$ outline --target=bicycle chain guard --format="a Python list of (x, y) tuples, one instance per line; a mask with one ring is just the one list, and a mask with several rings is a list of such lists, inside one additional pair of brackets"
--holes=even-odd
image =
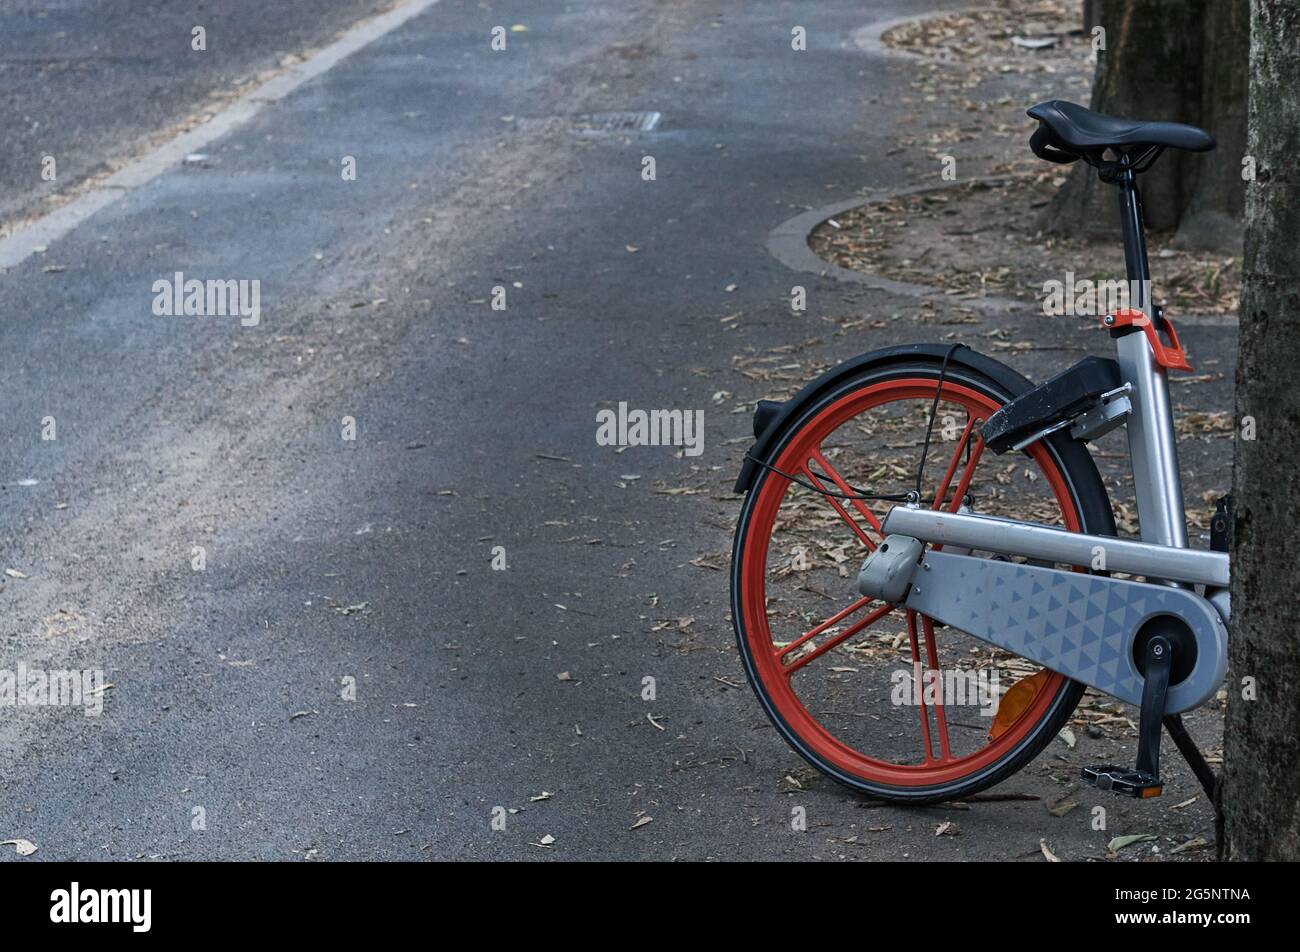
[[(1227, 672), (1227, 633), (1221, 618), (1211, 604), (1191, 590), (1051, 568), (930, 550), (913, 567), (910, 589), (901, 605), (1132, 704), (1141, 704), (1144, 678), (1138, 667), (1134, 646), (1141, 628), (1154, 618), (1169, 616), (1188, 628), (1196, 648), (1196, 661), (1188, 674), (1169, 688), (1166, 712), (1172, 714), (1191, 709), (1212, 697)], [(880, 567), (894, 553), (909, 552), (905, 537), (888, 536), (889, 551), (869, 557), (858, 578), (862, 594), (874, 595)], [(899, 583), (896, 569), (888, 574), (894, 585)]]

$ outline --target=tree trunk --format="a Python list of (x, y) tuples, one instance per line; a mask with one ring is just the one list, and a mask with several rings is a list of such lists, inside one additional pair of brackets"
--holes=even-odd
[[(1234, 252), (1240, 248), (1244, 195), (1240, 174), (1245, 145), (1245, 119), (1249, 30), (1249, 0), (1088, 0), (1083, 11), (1085, 30), (1096, 24), (1105, 28), (1106, 49), (1099, 51), (1090, 108), (1106, 114), (1137, 119), (1187, 122), (1207, 128), (1218, 139), (1218, 149), (1207, 156), (1168, 150), (1141, 180), (1147, 226), (1154, 230), (1179, 229), (1179, 243), (1186, 247), (1213, 248)], [(1110, 240), (1117, 234), (1118, 220), (1115, 191), (1097, 180), (1095, 171), (1080, 162), (1045, 213), (1043, 225), (1049, 231)]]
[(1180, 247), (1222, 250), (1238, 254), (1242, 246), (1242, 222), (1245, 206), (1245, 184), (1242, 178), (1242, 161), (1246, 151), (1247, 106), (1249, 71), (1246, 67), (1250, 54), (1250, 0), (1214, 0), (1205, 6), (1200, 113), (1196, 123), (1211, 132), (1217, 140), (1216, 150), (1191, 160), (1195, 184), (1188, 207), (1181, 218), (1176, 243)]
[[(1295, 156), (1300, 155), (1300, 0), (1252, 0), (1251, 11), (1249, 154), (1256, 162), (1256, 181), (1249, 183), (1236, 384), (1237, 424), (1254, 418), (1255, 440), (1238, 430), (1233, 485), (1235, 511), (1232, 562), (1232, 624), (1225, 747), (1221, 857), (1247, 861), (1300, 859), (1300, 592), (1295, 561), (1300, 520), (1300, 286), (1300, 184)], [(1253, 699), (1242, 694), (1245, 678), (1254, 679)]]

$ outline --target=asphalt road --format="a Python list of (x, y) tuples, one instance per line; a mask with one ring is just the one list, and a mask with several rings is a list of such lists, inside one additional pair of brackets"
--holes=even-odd
[[(392, 5), (388, 0), (295, 0), (291, 3), (268, 3), (261, 0), (223, 0), (219, 3), (191, 3), (172, 0), (70, 0), (54, 5), (33, 0), (0, 0), (0, 114), (5, 118), (0, 147), (0, 235), (7, 224), (36, 215), (61, 201), (88, 177), (109, 171), (181, 125), (200, 120), (262, 75), (322, 45), (353, 22)], [(53, 178), (44, 174), (46, 157), (53, 158)], [(199, 44), (193, 34), (196, 26), (205, 31)]]
[[(912, 322), (915, 302), (785, 269), (763, 247), (769, 231), (796, 214), (856, 191), (912, 184), (888, 150), (913, 119), (900, 100), (914, 67), (865, 52), (849, 36), (868, 23), (934, 7), (934, 1), (482, 3), (442, 0), (177, 167), (111, 205), (0, 279), (0, 344), (6, 412), (0, 426), (0, 542), (4, 569), (0, 665), (102, 667), (108, 682), (102, 717), (59, 708), (6, 711), (0, 721), (0, 839), (30, 839), (40, 858), (761, 858), (1036, 858), (1044, 835), (1064, 858), (1095, 856), (1115, 832), (1206, 833), (1204, 805), (1158, 818), (1115, 802), (1110, 834), (1091, 830), (1082, 810), (1062, 821), (1031, 800), (905, 811), (869, 804), (808, 772), (771, 731), (743, 679), (727, 614), (726, 575), (691, 563), (728, 551), (738, 501), (728, 493), (762, 386), (735, 373), (732, 358), (784, 345), (805, 368), (890, 343), (952, 333)], [(26, 116), (35, 131), (4, 142), (0, 172), (19, 181), (11, 214), (45, 198), (22, 177), (36, 146), (79, 154), (66, 168), (88, 172), (192, 111), (206, 94), (321, 40), (376, 4), (315, 1), (320, 20), (268, 4), (222, 4), (221, 16), (246, 39), (197, 64), (130, 22), (126, 4), (77, 4), (48, 28), (24, 5), (0, 3), (6, 74), (14, 40), (55, 64), (94, 48), (101, 24), (122, 23), (99, 47), (121, 72), (85, 100), (73, 65), (44, 65), (51, 86), (6, 85), (4, 125)], [(618, 404), (705, 410), (704, 454), (597, 445), (595, 412)], [(261, 319), (155, 316), (153, 282), (175, 274), (261, 281)], [(1087, 756), (1062, 747), (999, 789), (1047, 795)], [(595, 134), (575, 117), (648, 109), (663, 113), (654, 132)], [(1069, 330), (1060, 347), (1017, 363), (1036, 377), (1105, 339)], [(886, 328), (843, 331), (831, 316), (896, 315)], [(1192, 346), (1224, 348), (1229, 331), (1189, 327)], [(790, 314), (791, 285), (809, 287), (809, 311)], [(191, 19), (183, 13), (144, 17), (153, 32)], [(809, 51), (790, 50), (791, 25), (808, 28)], [(790, 830), (792, 806), (808, 810), (809, 833)], [(489, 49), (496, 25), (507, 27), (507, 50)], [(956, 819), (962, 835), (935, 837), (936, 825)], [(644, 677), (656, 678), (657, 700), (641, 700)], [(356, 158), (355, 182), (340, 175), (343, 156)], [(656, 180), (642, 180), (644, 156), (656, 159)], [(1013, 334), (1035, 319), (1007, 316)]]

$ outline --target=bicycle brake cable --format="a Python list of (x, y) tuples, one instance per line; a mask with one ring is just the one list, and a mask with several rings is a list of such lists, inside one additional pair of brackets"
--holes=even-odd
[[(915, 494), (919, 499), (922, 489), (924, 469), (932, 436), (933, 427), (947, 373), (949, 361), (955, 351), (966, 346), (961, 343), (955, 343), (950, 346), (943, 359), (935, 395), (932, 404), (930, 412), (915, 481)], [(969, 457), (970, 445), (967, 441), (966, 449), (968, 463)]]
[[(853, 493), (845, 493), (835, 492), (816, 485), (765, 462), (747, 452), (745, 458), (759, 466), (811, 491), (825, 496), (854, 501), (882, 501), (907, 502), (913, 498), (913, 493), (873, 494), (847, 483)], [(810, 469), (809, 472), (817, 478), (832, 481), (830, 477)], [(933, 500), (918, 500), (930, 503)]]

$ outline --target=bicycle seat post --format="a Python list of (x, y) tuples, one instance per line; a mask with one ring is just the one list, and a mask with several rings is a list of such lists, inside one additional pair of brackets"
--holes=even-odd
[[(1166, 371), (1157, 362), (1145, 334), (1132, 327), (1111, 330), (1115, 339), (1122, 378), (1132, 386), (1133, 411), (1128, 422), (1128, 434), (1141, 536), (1144, 541), (1183, 548), (1187, 546), (1186, 523)], [(1136, 180), (1137, 171), (1127, 155), (1102, 170), (1102, 177), (1118, 185), (1128, 282), (1132, 307), (1159, 323), (1159, 311), (1151, 301), (1149, 261), (1147, 253), (1140, 192)]]
[(1122, 227), (1127, 275), (1131, 297), (1130, 306), (1139, 310), (1147, 311), (1150, 305), (1150, 275), (1143, 219), (1142, 201), (1136, 180), (1136, 175), (1131, 166), (1125, 166), (1118, 174)]
[[(1039, 123), (1028, 144), (1039, 158), (1063, 165), (1082, 159), (1095, 168), (1103, 182), (1119, 185), (1127, 271), (1130, 284), (1130, 309), (1145, 315), (1144, 327), (1154, 331), (1153, 341), (1163, 332), (1176, 337), (1151, 299), (1149, 263), (1147, 258), (1141, 200), (1135, 177), (1148, 170), (1167, 148), (1201, 153), (1215, 148), (1213, 136), (1201, 129), (1181, 123), (1136, 121), (1104, 115), (1070, 102), (1053, 100), (1034, 105), (1027, 113)], [(1127, 423), (1142, 540), (1181, 549), (1187, 547), (1187, 533), (1165, 367), (1178, 366), (1163, 346), (1159, 362), (1147, 335), (1130, 321), (1121, 323), (1113, 318), (1107, 322), (1116, 341), (1122, 381), (1129, 386), (1132, 410)]]

